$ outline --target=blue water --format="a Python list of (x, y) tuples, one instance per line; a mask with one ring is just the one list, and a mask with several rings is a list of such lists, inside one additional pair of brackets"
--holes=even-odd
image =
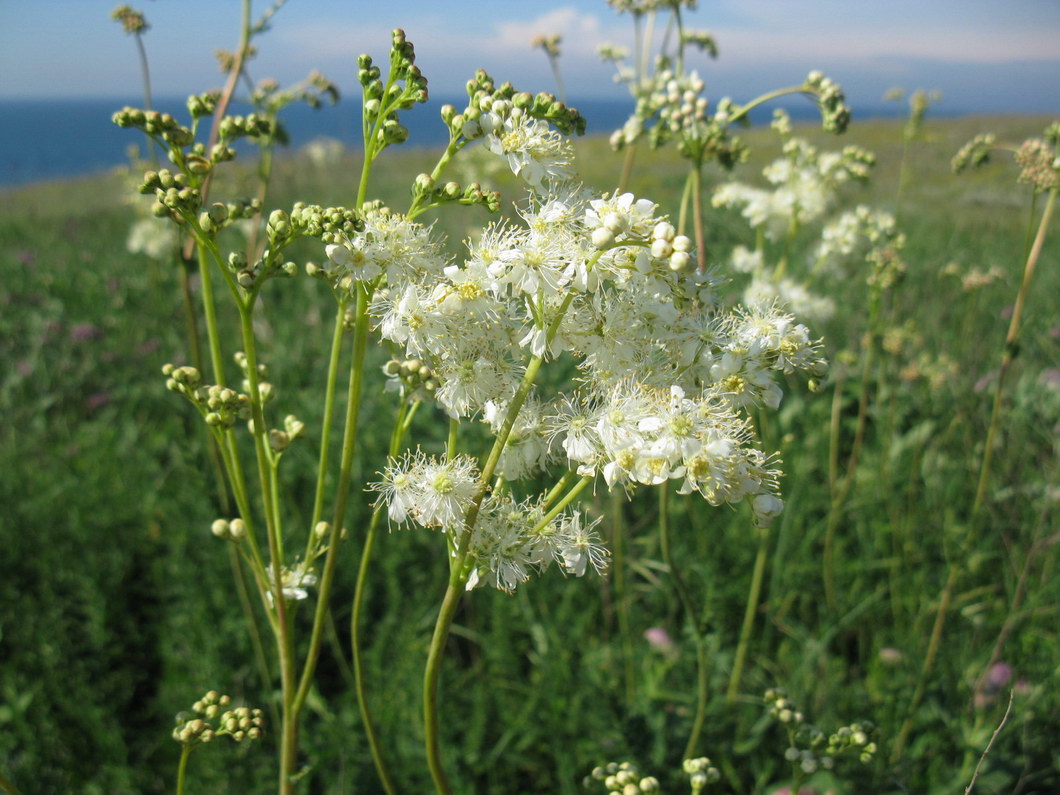
[[(49, 100), (0, 100), (0, 186), (7, 187), (42, 180), (77, 176), (106, 170), (128, 162), (127, 149), (132, 143), (144, 147), (144, 139), (138, 131), (118, 128), (111, 122), (112, 113), (126, 105), (141, 106), (135, 98), (123, 99)], [(290, 106), (282, 116), (291, 138), (291, 147), (295, 149), (318, 137), (334, 138), (351, 147), (360, 148), (359, 106), (346, 100), (333, 107), (327, 106), (315, 111), (303, 105)], [(446, 101), (461, 107), (467, 99), (442, 97), (404, 113), (401, 118), (410, 131), (409, 146), (438, 146), (447, 143), (447, 132), (438, 115), (438, 110)], [(609, 134), (624, 122), (632, 108), (630, 100), (590, 99), (572, 102), (588, 120), (588, 134)], [(155, 108), (171, 113), (182, 121), (188, 118), (182, 99), (157, 100)], [(817, 112), (809, 102), (789, 107), (794, 120), (812, 119)], [(762, 109), (756, 120), (768, 120), (772, 111)], [(250, 109), (236, 105), (231, 112), (246, 113)]]

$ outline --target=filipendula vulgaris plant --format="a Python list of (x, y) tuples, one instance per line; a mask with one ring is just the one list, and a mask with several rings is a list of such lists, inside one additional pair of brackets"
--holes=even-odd
[[(233, 223), (259, 214), (261, 199), (206, 203), (204, 196), (215, 167), (235, 157), (234, 142), (245, 137), (263, 142), (279, 137), (272, 114), (282, 102), (271, 86), (255, 92), (266, 113), (215, 119), (216, 144), (197, 142), (199, 121), (217, 112), (226, 95), (204, 95), (190, 98), (191, 126), (182, 124), (167, 114), (127, 108), (114, 116), (119, 126), (138, 128), (163, 147), (175, 169), (146, 172), (140, 191), (154, 196), (153, 214), (172, 220), (192, 240), (200, 256), (213, 382), (205, 382), (199, 367), (166, 365), (167, 387), (187, 398), (199, 411), (218, 446), (238, 515), (213, 522), (213, 535), (231, 542), (251, 571), (277, 644), (282, 694), (279, 782), (281, 792), (290, 792), (296, 775), (299, 720), (313, 677), (351, 479), (373, 292), (387, 280), (381, 265), (394, 265), (389, 279), (398, 284), (411, 273), (445, 264), (427, 229), (412, 222), (410, 218), (432, 207), (453, 203), (498, 208), (498, 198), (473, 185), (433, 184), (452, 156), (472, 140), (481, 139), (533, 185), (566, 171), (569, 146), (549, 129), (548, 121), (567, 133), (584, 130), (584, 120), (550, 96), (517, 94), (509, 85), (497, 86), (482, 72), (469, 87), (470, 103), (461, 115), (449, 107), (442, 111), (452, 138), (434, 174), (416, 179), (413, 206), (406, 217), (365, 202), (372, 163), (385, 148), (408, 137), (396, 114), (427, 99), (426, 82), (414, 64), (414, 50), (401, 31), (395, 31), (386, 82), (367, 56), (360, 58), (366, 155), (357, 204), (361, 211), (296, 204), (290, 213), (278, 210), (269, 213), (264, 248), (222, 252), (217, 236)], [(284, 257), (286, 249), (302, 237), (317, 238), (327, 246), (328, 266), (306, 266), (310, 273), (328, 283), (337, 302), (336, 327), (328, 373), (318, 482), (303, 554), (291, 556), (281, 503), (281, 461), (289, 446), (305, 434), (305, 424), (289, 413), (278, 427), (268, 427), (266, 406), (277, 397), (264, 364), (259, 361), (254, 316), (263, 290), (273, 279), (294, 276), (298, 266)], [(354, 338), (341, 462), (332, 523), (324, 521), (325, 485), (343, 331), (352, 325)], [(219, 272), (239, 317), (242, 350), (234, 355), (243, 379), (228, 387), (210, 275)], [(297, 660), (295, 606), (320, 585), (304, 662)], [(424, 390), (403, 395), (392, 455), (400, 453), (398, 445)], [(237, 435), (244, 422), (253, 444), (258, 490), (245, 472)], [(250, 31), (262, 28), (248, 24), (229, 74), (237, 74), (246, 58)], [(590, 528), (577, 529), (573, 518), (570, 537), (588, 551)], [(581, 573), (586, 566), (575, 553), (568, 551), (569, 566)], [(355, 268), (367, 255), (375, 258), (375, 267)], [(438, 383), (428, 379), (417, 385), (429, 388)]]
[[(328, 250), (330, 264), (362, 281), (386, 278), (370, 309), (383, 338), (404, 348), (404, 358), (387, 366), (398, 393), (429, 393), (450, 418), (450, 433), (444, 456), (432, 456), (416, 449), (392, 458), (374, 487), (381, 494), (376, 516), (385, 513), (391, 522), (441, 530), (449, 554), (450, 576), (432, 638), (424, 680), (424, 715), (428, 762), (437, 791), (451, 791), (440, 750), (438, 687), (443, 648), (463, 592), (485, 585), (511, 590), (553, 562), (573, 575), (605, 568), (607, 556), (593, 525), (571, 506), (599, 476), (610, 489), (630, 490), (675, 482), (681, 494), (697, 493), (713, 505), (749, 502), (758, 527), (767, 527), (781, 509), (776, 458), (759, 450), (743, 408), (756, 403), (776, 405), (780, 394), (772, 375), (799, 370), (820, 375), (825, 367), (807, 330), (776, 311), (720, 309), (717, 282), (692, 268), (692, 243), (660, 215), (655, 203), (626, 194), (595, 196), (574, 183), (568, 143), (533, 122), (530, 95), (497, 99), (483, 74), (468, 86), (478, 113), (442, 111), (463, 139), (480, 136), (533, 189), (520, 224), (492, 224), (471, 244), (463, 265), (430, 265), (427, 256), (414, 259), (415, 267), (370, 253), (377, 244), (370, 210), (365, 231)], [(462, 421), (479, 417), (495, 434), (491, 450), (479, 462), (460, 451)], [(577, 385), (544, 394), (534, 386), (541, 371), (561, 359), (573, 359), (581, 372)], [(518, 481), (543, 471), (556, 483), (541, 494), (526, 496)], [(418, 188), (410, 217), (423, 205)]]
[[(833, 548), (843, 509), (853, 484), (869, 412), (868, 400), (879, 343), (885, 327), (885, 297), (905, 271), (898, 254), (906, 243), (891, 213), (861, 204), (822, 223), (819, 241), (803, 265), (791, 256), (797, 237), (811, 225), (821, 223), (838, 202), (841, 189), (847, 184), (869, 180), (876, 156), (858, 146), (848, 146), (839, 151), (822, 152), (803, 138), (793, 136), (788, 113), (777, 109), (771, 126), (781, 136), (783, 156), (766, 166), (762, 173), (773, 189), (760, 188), (733, 181), (717, 187), (712, 198), (713, 206), (739, 209), (756, 236), (753, 250), (741, 244), (730, 253), (730, 269), (752, 275), (743, 295), (749, 306), (778, 304), (800, 319), (822, 323), (834, 314), (835, 304), (829, 296), (816, 293), (814, 281), (823, 281), (822, 287), (867, 275), (868, 326), (859, 352), (841, 356), (843, 366), (836, 369), (830, 444), (829, 479), (831, 503), (825, 531), (824, 579), (829, 605), (835, 606)], [(847, 365), (861, 361), (858, 417), (848, 461), (841, 473), (839, 462), (839, 420)]]
[[(713, 113), (708, 113), (710, 103), (703, 93), (706, 85), (696, 70), (685, 71), (686, 48), (691, 45), (716, 58), (718, 48), (711, 34), (685, 29), (681, 9), (695, 10), (696, 0), (615, 0), (609, 3), (620, 13), (630, 12), (634, 20), (636, 49), (633, 66), (625, 65), (626, 52), (609, 44), (601, 46), (600, 56), (616, 64), (618, 81), (627, 83), (637, 105), (628, 122), (611, 137), (613, 148), (628, 150), (619, 189), (627, 184), (632, 166), (633, 148), (645, 136), (653, 150), (673, 142), (681, 156), (689, 161), (689, 172), (682, 197), (678, 228), (683, 233), (690, 204), (700, 271), (706, 268), (707, 250), (703, 221), (702, 173), (704, 165), (712, 160), (728, 170), (748, 156), (742, 141), (730, 133), (733, 125), (748, 124), (750, 112), (761, 104), (789, 94), (803, 94), (813, 99), (820, 109), (825, 130), (839, 134), (845, 130), (851, 117), (841, 87), (818, 71), (811, 72), (802, 84), (772, 91), (740, 106), (727, 97), (718, 101)], [(667, 23), (654, 59), (654, 26), (657, 12), (668, 11)]]
[[(366, 152), (355, 209), (303, 205), (269, 213), (265, 249), (253, 260), (240, 250), (223, 255), (216, 237), (249, 203), (203, 205), (203, 183), (217, 164), (231, 158), (234, 138), (266, 135), (272, 125), (259, 115), (221, 121), (216, 146), (197, 145), (195, 131), (171, 118), (130, 110), (118, 114), (118, 123), (143, 129), (165, 146), (177, 171), (148, 172), (141, 189), (156, 195), (155, 213), (169, 217), (193, 238), (207, 268), (219, 271), (239, 317), (241, 382), (227, 385), (215, 317), (207, 316), (215, 383), (205, 383), (197, 368), (166, 366), (167, 385), (194, 404), (218, 442), (239, 514), (213, 522), (214, 534), (235, 544), (253, 576), (277, 643), (282, 697), (279, 788), (290, 793), (296, 773), (299, 718), (312, 682), (352, 477), (366, 349), (373, 329), (404, 354), (385, 368), (398, 404), (388, 459), (374, 487), (380, 495), (364, 544), (353, 612), (355, 665), (362, 712), (384, 789), (395, 790), (365, 704), (365, 673), (359, 661), (359, 617), (375, 532), (382, 519), (434, 529), (443, 537), (451, 572), (428, 654), (424, 678), (424, 729), (430, 773), (438, 792), (450, 792), (439, 751), (438, 684), (442, 654), (456, 608), (464, 592), (485, 585), (509, 591), (553, 562), (574, 576), (606, 568), (607, 555), (590, 520), (572, 504), (599, 475), (610, 488), (677, 482), (681, 494), (697, 493), (713, 504), (749, 502), (758, 527), (766, 527), (781, 510), (778, 461), (760, 450), (741, 408), (757, 402), (775, 404), (779, 392), (770, 375), (798, 370), (820, 375), (825, 367), (806, 329), (776, 311), (719, 309), (716, 281), (690, 268), (692, 246), (648, 201), (625, 194), (597, 197), (575, 185), (567, 135), (585, 129), (582, 117), (549, 95), (520, 93), (480, 72), (468, 85), (468, 107), (441, 110), (451, 139), (434, 170), (415, 179), (411, 206), (404, 215), (367, 200), (372, 166), (382, 151), (408, 136), (397, 114), (426, 99), (426, 82), (415, 66), (412, 45), (396, 30), (386, 80), (367, 55), (359, 59)], [(307, 430), (291, 413), (275, 428), (267, 420), (278, 397), (258, 356), (254, 317), (264, 287), (298, 270), (284, 252), (301, 237), (320, 239), (328, 259), (305, 270), (328, 285), (336, 302), (336, 321), (326, 389), (317, 487), (303, 554), (292, 554), (280, 492), (283, 455)], [(477, 139), (532, 188), (520, 224), (494, 224), (483, 230), (461, 265), (449, 264), (429, 230), (415, 221), (424, 211), (450, 203), (498, 207), (497, 196), (440, 178), (453, 156)], [(324, 519), (329, 441), (344, 331), (351, 324), (354, 334), (341, 460), (330, 523)], [(412, 417), (424, 402), (434, 403), (449, 419), (448, 442), (440, 455), (404, 444)], [(534, 384), (543, 366), (569, 356), (582, 369), (578, 386), (540, 395)], [(489, 452), (480, 458), (461, 450), (461, 426), (481, 418), (495, 435)], [(317, 596), (305, 660), (295, 659), (296, 608), (316, 587)], [(236, 439), (244, 426), (251, 437), (259, 486), (252, 490)], [(560, 465), (561, 471), (547, 492), (528, 495), (520, 480)]]
[[(1060, 185), (1060, 121), (1054, 121), (1046, 127), (1041, 137), (1031, 138), (1018, 145), (1000, 142), (992, 132), (977, 135), (957, 152), (951, 162), (955, 174), (986, 165), (998, 151), (1011, 152), (1019, 169), (1018, 182), (1028, 185), (1031, 193), (1026, 239), (1021, 256), (1024, 266), (1003, 345), (995, 381), (990, 419), (986, 431), (975, 493), (969, 512), (966, 526), (947, 539), (948, 573), (939, 601), (928, 646), (906, 716), (892, 749), (892, 763), (900, 759), (913, 727), (915, 717), (925, 693), (929, 677), (938, 653), (951, 598), (962, 568), (962, 553), (966, 552), (975, 530), (981, 526), (998, 430), (1001, 426), (1005, 381), (1019, 352), (1023, 313), (1035, 272), (1052, 218)], [(982, 694), (990, 668), (1000, 659), (1008, 630), (1003, 628), (986, 664), (975, 683), (973, 701)], [(1043, 550), (1040, 537), (1035, 537), (1030, 545), (1025, 566), (1032, 556)], [(1044, 207), (1038, 215), (1038, 202), (1043, 193), (1046, 198)], [(982, 716), (980, 712), (976, 717), (978, 729)], [(1011, 610), (1018, 610), (1018, 602)]]
[(780, 136), (783, 155), (763, 168), (762, 175), (772, 188), (766, 189), (736, 181), (726, 182), (714, 190), (712, 206), (738, 209), (754, 233), (754, 249), (738, 245), (729, 257), (732, 271), (751, 274), (751, 280), (744, 292), (744, 303), (755, 305), (777, 302), (801, 319), (814, 322), (826, 321), (834, 312), (835, 304), (829, 297), (814, 294), (808, 281), (821, 270), (831, 279), (852, 259), (856, 259), (869, 235), (893, 234), (893, 218), (862, 207), (831, 222), (823, 229), (821, 246), (806, 272), (799, 272), (792, 261), (792, 249), (799, 234), (809, 226), (820, 222), (835, 205), (844, 184), (868, 181), (876, 157), (859, 147), (848, 146), (837, 152), (822, 152), (803, 138), (793, 136), (789, 115), (779, 108), (774, 113), (772, 127)]
[[(902, 151), (895, 196), (894, 215), (896, 219), (900, 217), (903, 194), (907, 181), (909, 154), (912, 144), (924, 136), (923, 124), (926, 113), (931, 106), (939, 103), (942, 97), (940, 92), (918, 89), (908, 96), (908, 115), (901, 129)], [(884, 101), (900, 101), (905, 99), (905, 91), (898, 86), (887, 91), (884, 95)]]
[[(710, 103), (704, 95), (705, 84), (696, 71), (686, 71), (686, 54), (690, 45), (716, 58), (718, 49), (711, 34), (686, 29), (682, 12), (696, 8), (696, 3), (683, 0), (618, 0), (610, 4), (620, 13), (630, 12), (635, 27), (635, 50), (631, 66), (626, 63), (628, 53), (609, 44), (600, 48), (601, 57), (616, 64), (617, 80), (628, 85), (636, 104), (629, 121), (610, 138), (613, 148), (626, 151), (619, 191), (628, 181), (632, 167), (634, 147), (646, 137), (652, 150), (673, 143), (682, 157), (690, 161), (675, 232), (683, 235), (691, 215), (698, 272), (707, 273), (707, 247), (703, 216), (703, 167), (713, 160), (726, 170), (747, 158), (747, 147), (731, 132), (734, 126), (748, 124), (750, 112), (761, 104), (789, 94), (804, 94), (820, 108), (825, 131), (843, 133), (851, 117), (841, 87), (819, 72), (811, 72), (802, 84), (772, 91), (740, 106), (728, 98), (720, 99), (710, 113)], [(659, 492), (661, 548), (697, 647), (697, 712), (684, 756), (694, 755), (705, 716), (707, 668), (704, 633), (690, 594), (670, 552), (668, 506), (664, 491)], [(764, 567), (768, 535), (759, 527), (759, 543), (751, 591), (728, 689), (730, 701), (738, 692)], [(630, 633), (623, 609), (623, 560), (617, 543), (622, 537), (621, 506), (615, 502), (611, 507), (615, 526), (615, 585), (620, 627), (628, 650)], [(740, 402), (740, 410), (747, 412), (760, 405), (776, 408), (780, 392), (770, 392), (767, 400), (753, 399)], [(666, 24), (656, 53), (655, 26), (658, 13), (666, 14)], [(626, 652), (627, 701), (632, 699), (632, 672)], [(719, 379), (728, 364), (718, 363), (716, 367)], [(739, 380), (744, 377), (736, 371), (727, 374)]]

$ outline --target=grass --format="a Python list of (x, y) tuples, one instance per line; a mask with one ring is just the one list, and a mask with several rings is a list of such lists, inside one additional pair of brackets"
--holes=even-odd
[[(707, 626), (710, 698), (702, 749), (722, 769), (731, 792), (761, 792), (788, 777), (782, 733), (762, 717), (761, 692), (782, 685), (825, 730), (865, 717), (879, 725), (881, 751), (872, 763), (843, 774), (838, 792), (962, 792), (1016, 685), (1014, 710), (976, 781), (979, 792), (1049, 792), (1060, 786), (1054, 753), (1060, 739), (1055, 532), (1057, 482), (1059, 244), (1054, 233), (1043, 252), (1009, 386), (986, 507), (975, 521), (970, 513), (1006, 321), (1021, 275), (1030, 196), (1007, 161), (959, 178), (948, 174), (949, 156), (977, 131), (994, 130), (1017, 142), (1045, 127), (1042, 119), (928, 120), (926, 141), (914, 144), (902, 215), (908, 272), (887, 309), (891, 336), (871, 377), (866, 441), (836, 538), (836, 604), (826, 604), (821, 560), (828, 509), (828, 444), (834, 397), (845, 461), (861, 391), (855, 367), (836, 396), (834, 375), (817, 395), (791, 383), (779, 419), (761, 428), (767, 442), (784, 449), (786, 511), (768, 536), (764, 584), (739, 695), (732, 705), (724, 700), (757, 549), (748, 515), (675, 500), (672, 519), (675, 553)], [(177, 272), (125, 252), (129, 189), (115, 176), (21, 187), (0, 193), (0, 550), (0, 772), (26, 792), (163, 792), (171, 787), (180, 748), (169, 737), (172, 716), (213, 687), (262, 708), (275, 703), (275, 686), (257, 674), (224, 547), (207, 532), (218, 512), (199, 425), (162, 385), (161, 364), (185, 361)], [(672, 788), (694, 709), (695, 647), (661, 559), (653, 493), (626, 506), (627, 588), (622, 606), (609, 582), (545, 577), (511, 596), (483, 589), (460, 608), (442, 675), (443, 750), (460, 791), (574, 793), (594, 764), (632, 759)], [(366, 609), (366, 650), (380, 732), (403, 791), (423, 789), (419, 678), (446, 572), (427, 533), (396, 532), (382, 536)], [(349, 608), (368, 498), (356, 490), (332, 605), (342, 648), (325, 647), (303, 732), (307, 792), (375, 791), (377, 785), (345, 670)], [(266, 294), (265, 354), (282, 402), (314, 429), (323, 409), (314, 402), (326, 365), (331, 298), (304, 275)], [(193, 792), (267, 792), (273, 783), (273, 749), (269, 739), (253, 747), (208, 747), (194, 754), (188, 770)], [(278, 162), (273, 201), (350, 202), (359, 168), (353, 155), (325, 172), (296, 157)], [(901, 146), (897, 122), (856, 124), (846, 138), (877, 152), (881, 164), (870, 186), (848, 190), (845, 202), (891, 207)], [(865, 329), (866, 285), (854, 279), (827, 287), (842, 310), (821, 330), (832, 361), (857, 348)], [(632, 189), (676, 213), (684, 172), (670, 154), (638, 152)], [(363, 412), (367, 432), (355, 482), (369, 481), (381, 462), (392, 409), (385, 396), (368, 389)], [(391, 154), (381, 199), (403, 208), (410, 179), (433, 160), (427, 151)], [(313, 452), (292, 450), (284, 510), (301, 518), (312, 503)], [(613, 186), (622, 161), (599, 139), (578, 143), (586, 184)], [(736, 214), (709, 211), (706, 229), (712, 252), (752, 241)], [(956, 571), (937, 657), (910, 712), (949, 572)], [(1012, 668), (1011, 681), (976, 700), (974, 692), (1004, 629), (999, 659)], [(1005, 277), (970, 293), (942, 270), (1000, 266)], [(739, 172), (750, 181), (776, 152), (768, 130), (747, 133), (756, 158)], [(464, 212), (439, 219), (455, 252), (472, 216)], [(425, 410), (416, 422), (420, 438), (442, 440), (445, 424)], [(663, 628), (673, 640), (673, 654), (655, 650), (642, 637), (648, 628)], [(634, 643), (626, 649), (617, 617), (626, 608)], [(908, 743), (893, 762), (891, 751), (908, 718)]]

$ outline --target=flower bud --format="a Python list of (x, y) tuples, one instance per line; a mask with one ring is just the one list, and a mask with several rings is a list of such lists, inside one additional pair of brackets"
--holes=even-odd
[(674, 252), (669, 241), (665, 239), (657, 239), (653, 241), (650, 249), (652, 257), (659, 259), (666, 259)]
[(611, 230), (605, 227), (599, 227), (593, 231), (591, 238), (593, 246), (598, 249), (605, 249), (614, 243), (614, 235)]
[(211, 524), (211, 531), (213, 535), (219, 538), (225, 538), (229, 533), (229, 524), (226, 520), (218, 518)]
[(237, 541), (246, 536), (246, 526), (243, 520), (239, 518), (235, 518), (229, 524), (229, 532), (232, 538)]
[(691, 256), (686, 252), (676, 251), (670, 256), (669, 265), (672, 271), (679, 272), (688, 268), (691, 263)]

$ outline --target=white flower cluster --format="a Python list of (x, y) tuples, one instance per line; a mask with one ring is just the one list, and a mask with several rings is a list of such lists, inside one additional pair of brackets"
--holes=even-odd
[(872, 250), (901, 241), (901, 236), (897, 231), (894, 217), (890, 213), (880, 210), (876, 210), (860, 204), (854, 210), (845, 212), (830, 222), (823, 228), (820, 241), (814, 253), (815, 269), (831, 276), (845, 277), (850, 275), (850, 270), (855, 264), (863, 263)]
[(602, 475), (609, 486), (632, 484), (657, 485), (672, 479), (680, 482), (679, 494), (700, 493), (712, 506), (751, 499), (758, 525), (767, 526), (784, 505), (777, 494), (779, 471), (771, 467), (772, 459), (753, 446), (748, 420), (737, 415), (720, 389), (712, 389), (697, 397), (688, 397), (682, 388), (674, 385), (668, 390), (653, 389), (628, 378), (620, 382), (605, 394), (569, 401), (564, 412), (551, 419), (552, 433), (581, 475)]
[[(507, 101), (493, 102), (494, 109), (468, 124), (477, 124), (485, 134), (485, 144), (491, 152), (506, 159), (513, 173), (539, 192), (544, 189), (546, 180), (564, 182), (573, 178), (573, 151), (567, 138), (550, 128), (546, 122), (532, 117), (519, 108), (497, 106), (511, 106)], [(465, 136), (474, 137), (467, 132), (475, 132), (467, 129)]]
[(816, 295), (800, 282), (788, 277), (770, 278), (763, 275), (756, 275), (744, 290), (743, 301), (747, 306), (762, 307), (780, 306), (798, 318), (813, 322), (824, 322), (834, 315), (836, 307), (834, 300), (827, 296)]
[[(584, 476), (602, 475), (609, 486), (633, 487), (678, 479), (683, 493), (697, 492), (714, 504), (750, 501), (758, 524), (765, 526), (781, 509), (776, 461), (756, 447), (743, 411), (750, 406), (778, 407), (782, 392), (774, 380), (779, 373), (824, 371), (818, 347), (806, 328), (770, 306), (723, 312), (716, 297), (718, 282), (691, 269), (691, 241), (678, 234), (653, 203), (628, 194), (597, 196), (571, 190), (531, 198), (520, 222), (488, 226), (460, 264), (445, 265), (426, 229), (393, 214), (370, 213), (364, 230), (328, 252), (332, 265), (374, 286), (371, 314), (383, 338), (403, 349), (409, 366), (430, 376), (436, 401), (453, 418), (482, 417), (496, 435), (511, 430), (494, 475), (518, 481), (564, 458)], [(473, 516), (468, 555), (471, 584), (486, 583), (508, 590), (554, 560), (569, 574), (602, 567), (606, 558), (589, 525), (576, 513), (553, 517), (539, 501), (520, 502), (484, 488), (476, 464), (464, 455), (446, 460), (415, 453), (390, 463), (376, 487), (392, 521), (443, 529), (455, 546)], [(514, 417), (508, 412), (530, 361), (543, 362), (569, 356), (581, 371), (582, 393), (545, 397), (531, 389)]]
[(508, 494), (486, 498), (470, 541), (471, 557), (475, 562), (466, 586), (468, 590), (484, 584), (509, 592), (536, 572), (541, 573), (554, 562), (567, 574), (582, 576), (590, 569), (601, 575), (608, 568), (609, 554), (594, 529), (600, 520), (588, 521), (580, 511), (564, 512), (551, 519), (547, 518), (540, 503), (534, 499), (516, 503)]
[[(469, 542), (467, 589), (486, 584), (509, 592), (536, 572), (543, 572), (554, 561), (567, 573), (582, 577), (590, 568), (599, 573), (607, 568), (608, 555), (594, 529), (597, 522), (589, 522), (578, 511), (546, 513), (546, 507), (538, 498), (517, 502), (508, 494), (492, 494), (482, 499)], [(411, 522), (424, 527), (441, 529), (454, 545), (458, 543), (470, 508), (481, 489), (479, 473), (474, 461), (465, 455), (446, 460), (416, 452), (392, 461), (382, 474), (383, 480), (373, 485), (392, 522), (401, 524)]]
[(367, 211), (363, 230), (339, 243), (325, 246), (328, 259), (326, 269), (338, 277), (348, 276), (357, 281), (372, 281), (385, 274), (390, 282), (418, 278), (424, 273), (438, 273), (444, 268), (446, 261), (439, 253), (441, 246), (432, 238), (430, 228), (408, 220), (405, 216), (383, 209)]
[(763, 227), (767, 236), (774, 240), (783, 238), (792, 226), (810, 223), (822, 217), (834, 203), (840, 186), (852, 179), (863, 179), (868, 176), (873, 160), (872, 155), (856, 147), (846, 147), (840, 152), (820, 152), (802, 138), (791, 138), (784, 143), (784, 156), (774, 161), (763, 169), (763, 175), (773, 188), (768, 190), (737, 182), (725, 183), (715, 191), (712, 201), (715, 207), (742, 208), (742, 214), (753, 228)]
[(125, 246), (129, 252), (135, 254), (141, 253), (154, 260), (164, 260), (173, 256), (179, 242), (177, 226), (165, 218), (147, 217), (135, 222), (130, 229)]

